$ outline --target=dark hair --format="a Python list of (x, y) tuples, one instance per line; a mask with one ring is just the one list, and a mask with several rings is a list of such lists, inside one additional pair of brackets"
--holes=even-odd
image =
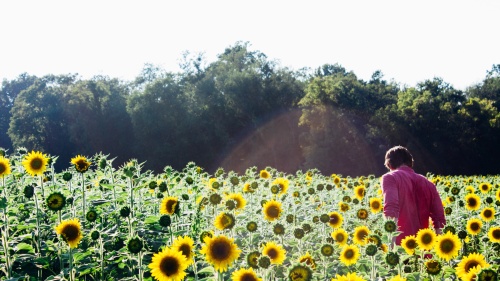
[(390, 169), (395, 169), (401, 166), (402, 165), (406, 165), (412, 168), (413, 166), (413, 158), (411, 154), (408, 150), (407, 148), (400, 146), (395, 146), (387, 151), (385, 157), (385, 166)]

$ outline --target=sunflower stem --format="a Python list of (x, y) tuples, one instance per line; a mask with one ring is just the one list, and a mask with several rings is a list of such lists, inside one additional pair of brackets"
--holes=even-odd
[(100, 276), (102, 281), (104, 281), (105, 280), (104, 275), (104, 255), (103, 242), (102, 237), (99, 237), (99, 244), (100, 256), (100, 260), (101, 276)]
[(133, 181), (131, 177), (129, 177), (129, 182), (130, 194), (129, 198), (130, 196), (130, 208), (131, 214), (129, 215), (133, 215), (134, 213), (133, 207), (134, 203), (133, 196)]
[(139, 281), (142, 281), (143, 280), (142, 265), (142, 249), (138, 254), (138, 262), (139, 266), (138, 264), (139, 274)]
[(9, 228), (8, 223), (8, 219), (6, 211), (6, 209), (4, 209), (4, 214), (5, 228), (3, 232), (2, 233), (2, 244), (5, 255), (6, 264), (7, 278), (9, 280), (12, 276), (12, 269), (10, 265), (10, 259), (8, 245)]
[(73, 268), (73, 255), (71, 247), (69, 247), (69, 279), (70, 281), (74, 281)]
[(86, 209), (86, 205), (85, 188), (85, 178), (83, 173), (81, 173), (82, 183), (82, 197), (83, 203), (82, 201), (83, 216), (82, 223), (84, 229), (85, 227), (85, 223)]

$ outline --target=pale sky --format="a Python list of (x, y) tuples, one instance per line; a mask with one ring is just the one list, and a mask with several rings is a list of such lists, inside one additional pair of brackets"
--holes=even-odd
[(215, 61), (217, 55), (238, 41), (249, 41), (251, 50), (259, 50), (272, 60), (277, 60), (281, 66), (297, 70), (303, 67), (316, 68), (324, 64), (339, 64), (367, 82), (375, 70), (382, 70), (385, 79), (412, 86), (421, 81), (438, 76), (459, 90), (482, 81), (493, 64), (500, 64), (500, 0), (452, 1), (445, 0), (395, 1), (355, 0), (333, 1), (287, 1), (275, 0), (231, 1), (205, 0), (163, 1), (59, 0), (0, 0), (0, 79), (14, 79), (23, 72), (34, 75), (78, 73), (84, 80), (98, 74), (132, 81), (148, 62), (170, 71), (179, 71), (178, 65), (184, 51), (195, 53), (204, 52), (208, 63)]

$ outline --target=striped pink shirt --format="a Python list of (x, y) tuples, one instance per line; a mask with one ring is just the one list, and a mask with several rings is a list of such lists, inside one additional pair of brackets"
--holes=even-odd
[(383, 175), (381, 179), (384, 201), (384, 215), (387, 217), (392, 217), (397, 219), (398, 230), (402, 232), (396, 239), (396, 244), (400, 245), (402, 239), (408, 235), (414, 235), (421, 229), (429, 227), (429, 218), (431, 218), (435, 227), (438, 232), (443, 228), (446, 222), (442, 202), (435, 185), (423, 176), (419, 174), (415, 173), (413, 169), (404, 165)]

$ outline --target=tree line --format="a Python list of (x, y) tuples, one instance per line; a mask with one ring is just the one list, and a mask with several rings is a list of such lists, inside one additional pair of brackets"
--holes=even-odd
[(0, 92), (0, 145), (11, 154), (21, 147), (58, 156), (56, 167), (67, 168), (70, 158), (78, 154), (90, 156), (100, 152), (116, 158), (116, 164), (134, 158), (145, 163), (146, 168), (161, 172), (167, 165), (180, 170), (190, 161), (212, 172), (219, 167), (243, 173), (247, 168), (255, 166), (261, 169), (270, 166), (290, 174), (298, 170), (317, 169), (322, 172), (354, 176), (383, 173), (384, 152), (394, 145), (406, 145), (413, 153), (417, 172), (443, 174), (497, 174), (500, 170), (500, 64), (487, 71), (483, 81), (462, 91), (454, 88), (440, 78), (428, 79), (412, 87), (385, 80), (381, 71), (375, 71), (369, 81), (364, 81), (338, 64), (326, 64), (316, 69), (291, 70), (270, 59), (260, 51), (249, 51), (248, 43), (238, 42), (224, 50), (214, 62), (207, 63), (202, 54), (184, 54), (180, 72), (169, 72), (153, 65), (146, 65), (134, 81), (125, 81), (105, 76), (96, 76), (88, 80), (80, 79), (77, 74), (36, 76), (25, 73), (10, 81), (4, 79)]

